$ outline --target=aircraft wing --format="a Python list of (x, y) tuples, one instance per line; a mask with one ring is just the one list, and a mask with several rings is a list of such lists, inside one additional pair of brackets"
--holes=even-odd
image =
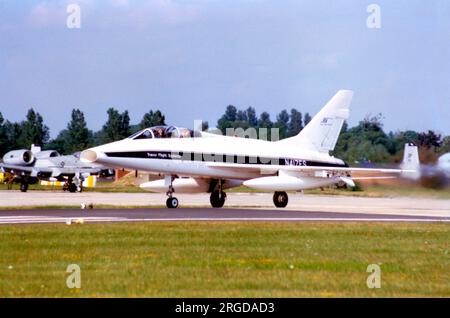
[(59, 167), (40, 167), (26, 166), (5, 164), (1, 164), (0, 167), (2, 170), (16, 174), (22, 173), (29, 174), (32, 176), (38, 176), (38, 174), (51, 174), (52, 177), (65, 176), (72, 176), (78, 173), (97, 173), (102, 169), (98, 168), (89, 168), (85, 167), (81, 168), (73, 167), (67, 167), (63, 168)]
[(355, 173), (362, 174), (360, 173), (387, 174), (394, 174), (411, 173), (416, 171), (414, 170), (396, 169), (374, 168), (343, 167), (315, 166), (273, 165), (249, 164), (240, 164), (221, 162), (210, 162), (207, 166), (222, 169), (233, 169), (238, 171), (243, 169), (256, 171), (257, 170), (263, 171), (267, 173), (280, 171), (303, 172), (326, 171), (340, 173)]
[(31, 174), (41, 172), (47, 173), (51, 173), (53, 169), (34, 168), (36, 167), (30, 166), (13, 165), (7, 164), (1, 164), (0, 167), (3, 171), (10, 172), (17, 174), (17, 172), (23, 172)]

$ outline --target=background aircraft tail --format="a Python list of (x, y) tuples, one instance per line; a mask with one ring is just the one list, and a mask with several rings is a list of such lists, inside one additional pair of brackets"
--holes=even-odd
[(420, 164), (418, 151), (418, 147), (411, 143), (406, 143), (404, 149), (403, 160), (401, 164), (401, 169), (406, 170), (413, 170), (415, 171), (402, 172), (402, 177), (415, 180), (420, 178), (421, 175), (420, 170)]
[(349, 107), (353, 96), (353, 92), (349, 90), (339, 90), (336, 94), (303, 129), (298, 135), (279, 141), (282, 143), (290, 144), (294, 146), (302, 146), (320, 152), (327, 153), (334, 149), (344, 122), (349, 116)]
[(39, 146), (34, 145), (36, 144), (32, 144), (31, 147), (31, 152), (34, 154), (41, 152), (41, 147)]

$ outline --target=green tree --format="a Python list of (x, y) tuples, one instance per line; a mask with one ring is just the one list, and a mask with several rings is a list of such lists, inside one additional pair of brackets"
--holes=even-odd
[(144, 115), (139, 125), (140, 129), (143, 129), (149, 127), (161, 125), (165, 125), (165, 116), (158, 110), (157, 109), (154, 113), (153, 110), (151, 110), (145, 114)]
[(304, 121), (304, 126), (305, 126), (310, 122), (312, 118), (310, 114), (307, 112), (306, 114), (305, 112)]
[(50, 150), (55, 150), (59, 152), (61, 154), (66, 154), (70, 153), (67, 149), (69, 136), (68, 138), (68, 133), (67, 129), (63, 129), (63, 130), (59, 132), (58, 136), (54, 139), (51, 140), (46, 144), (45, 149)]
[(6, 135), (7, 144), (5, 148), (5, 152), (7, 152), (11, 150), (21, 148), (21, 145), (19, 144), (19, 140), (22, 130), (21, 125), (18, 123), (13, 123), (7, 120), (4, 125), (4, 127)]
[(418, 143), (419, 139), (419, 135), (416, 131), (408, 130), (409, 131), (401, 132), (397, 138), (398, 139), (404, 144), (405, 143)]
[(6, 131), (4, 118), (1, 112), (0, 113), (0, 156), (2, 156), (7, 152), (8, 146), (8, 142), (7, 135)]
[(394, 153), (395, 153), (394, 160), (394, 161), (398, 163), (402, 160), (402, 155), (405, 143), (412, 143), (418, 145), (418, 135), (420, 135), (416, 132), (411, 130), (406, 130), (408, 131), (404, 131), (393, 133), (392, 132), (388, 134), (393, 149), (389, 152)]
[(225, 112), (218, 121), (217, 126), (218, 129), (222, 131), (223, 134), (225, 134), (227, 128), (235, 127), (235, 123), (237, 118), (237, 111), (236, 107), (232, 105), (228, 105)]
[(348, 125), (347, 121), (344, 121), (341, 129), (341, 133), (344, 133), (348, 131)]
[(44, 146), (49, 139), (49, 128), (43, 123), (43, 119), (41, 115), (32, 108), (27, 111), (26, 120), (21, 123), (21, 132), (18, 143), (21, 147), (28, 148), (33, 144), (40, 146)]
[[(261, 113), (259, 118), (258, 121), (258, 125), (257, 125), (260, 130), (258, 133), (259, 133), (259, 138), (270, 140), (271, 140), (272, 136), (271, 135), (271, 127), (272, 129), (274, 125), (270, 118), (270, 114), (266, 112), (262, 112), (264, 113)], [(267, 133), (266, 136), (261, 136), (262, 131), (261, 128), (264, 129), (266, 129)]]
[(242, 110), (238, 110), (236, 114), (236, 119), (234, 123), (232, 123), (232, 127), (234, 128), (238, 128), (239, 127), (245, 129), (249, 128), (250, 126), (248, 120), (247, 112)]
[(257, 118), (256, 111), (253, 107), (249, 107), (246, 109), (246, 113), (248, 125), (249, 127), (253, 127), (256, 128), (258, 124), (258, 120)]
[(292, 110), (291, 108), (290, 120), (288, 126), (288, 134), (287, 132), (288, 137), (297, 135), (303, 128), (302, 115), (299, 111), (293, 108)]
[(275, 124), (275, 127), (279, 129), (279, 135), (280, 139), (283, 139), (287, 137), (288, 135), (288, 129), (290, 117), (287, 111), (286, 110), (282, 110), (277, 116), (277, 120)]
[(103, 126), (101, 132), (101, 138), (103, 143), (105, 143), (115, 141), (120, 139), (120, 114), (117, 110), (113, 108), (109, 108), (107, 111), (108, 118), (106, 123)]
[(128, 110), (126, 110), (120, 115), (119, 138), (122, 139), (127, 137), (131, 134), (130, 119)]
[(333, 152), (334, 155), (351, 163), (378, 162), (388, 162), (397, 151), (393, 138), (385, 134), (382, 123), (382, 117), (380, 114), (373, 117), (367, 117), (363, 120), (359, 122), (358, 126), (351, 128), (340, 134), (335, 150)]
[(88, 148), (92, 134), (87, 127), (87, 126), (83, 112), (78, 109), (73, 109), (71, 115), (71, 119), (67, 126), (67, 132), (63, 134), (65, 143), (65, 153), (73, 153)]
[(100, 139), (101, 143), (106, 143), (115, 141), (126, 138), (130, 135), (131, 131), (130, 120), (129, 115), (127, 110), (121, 114), (114, 108), (109, 108), (107, 111), (108, 118), (106, 123), (103, 126), (100, 132), (95, 134), (95, 143), (97, 143)]
[(238, 110), (236, 116), (236, 121), (241, 122), (247, 123), (248, 121), (247, 115), (246, 111)]
[(442, 143), (442, 137), (440, 134), (436, 134), (433, 130), (429, 130), (426, 132), (420, 133), (418, 136), (418, 141), (421, 146), (428, 148), (436, 147), (440, 147)]
[(262, 112), (260, 116), (258, 122), (258, 128), (271, 128), (273, 127), (273, 123), (270, 118), (270, 114), (266, 112)]

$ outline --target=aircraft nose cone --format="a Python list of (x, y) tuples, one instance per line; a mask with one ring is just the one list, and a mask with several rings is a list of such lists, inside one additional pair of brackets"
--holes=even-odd
[(93, 150), (85, 150), (81, 152), (80, 156), (80, 160), (83, 162), (92, 163), (96, 161), (98, 157), (97, 152)]

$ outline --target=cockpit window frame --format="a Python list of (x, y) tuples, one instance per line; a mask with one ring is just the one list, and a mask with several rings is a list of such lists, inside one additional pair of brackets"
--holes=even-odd
[[(159, 125), (157, 126), (149, 127), (141, 130), (131, 135), (127, 138), (132, 140), (149, 139), (157, 139), (178, 138), (188, 138), (194, 136), (193, 131), (187, 128), (183, 127), (179, 127), (171, 125), (169, 126)], [(147, 132), (151, 132), (151, 136), (144, 138), (138, 138)]]
[[(151, 139), (155, 138), (153, 131), (152, 132), (151, 128), (145, 128), (135, 133), (128, 137), (128, 139), (136, 140), (145, 139)], [(147, 132), (149, 132), (151, 136), (145, 136), (145, 138), (138, 138), (141, 136), (145, 134)]]

